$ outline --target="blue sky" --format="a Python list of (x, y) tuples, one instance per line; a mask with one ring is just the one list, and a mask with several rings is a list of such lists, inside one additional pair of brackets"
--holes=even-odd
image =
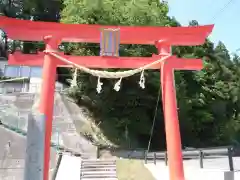
[(220, 40), (224, 43), (230, 52), (233, 52), (240, 48), (240, 0), (234, 0), (226, 7), (224, 6), (231, 0), (168, 0), (170, 10), (169, 15), (174, 17), (183, 25), (188, 25), (188, 22), (192, 20), (197, 20), (201, 25), (208, 24), (215, 24), (214, 29), (210, 37), (211, 40), (216, 43)]

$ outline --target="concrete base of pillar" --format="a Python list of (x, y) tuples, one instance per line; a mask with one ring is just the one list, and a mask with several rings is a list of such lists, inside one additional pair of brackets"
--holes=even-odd
[(45, 131), (45, 116), (40, 114), (37, 115), (29, 114), (28, 119), (27, 140), (26, 154), (25, 161), (24, 180), (43, 180), (44, 157), (44, 151)]

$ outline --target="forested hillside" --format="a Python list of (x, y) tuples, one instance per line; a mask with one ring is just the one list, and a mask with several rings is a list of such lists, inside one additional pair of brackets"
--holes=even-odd
[[(208, 38), (203, 46), (191, 47), (173, 47), (173, 53), (180, 57), (197, 58), (203, 58), (205, 68), (201, 72), (183, 71), (179, 71), (175, 73), (179, 115), (182, 137), (183, 146), (199, 147), (237, 144), (240, 139), (240, 57), (235, 54), (229, 53), (224, 44), (220, 42), (215, 46)], [(73, 96), (80, 105), (85, 105), (93, 112), (96, 122), (108, 138), (114, 143), (123, 147), (142, 147), (146, 148), (149, 140), (160, 83), (159, 71), (148, 71), (146, 74), (146, 87), (143, 91), (138, 85), (139, 75), (124, 79), (122, 86), (119, 92), (113, 90), (115, 80), (104, 80), (103, 91), (100, 95), (96, 93), (97, 78), (83, 73), (79, 71), (78, 84), (78, 88), (74, 89)], [(133, 1), (125, 0), (89, 0), (85, 1), (79, 0), (45, 0), (39, 1), (35, 0), (15, 1), (13, 0), (0, 3), (2, 13), (8, 16), (34, 20), (53, 21), (60, 21), (64, 23), (72, 23), (120, 25), (161, 26), (181, 26), (175, 18), (168, 16), (168, 3), (161, 3), (157, 0), (137, 0)], [(165, 147), (164, 122), (161, 103), (160, 101), (153, 135), (152, 148), (157, 149)], [(157, 51), (154, 46), (132, 45), (121, 45), (120, 52), (121, 56), (150, 56)], [(64, 44), (65, 52), (69, 54), (86, 55), (99, 55), (99, 45), (95, 44)], [(194, 20), (189, 23), (189, 26), (198, 26), (198, 22)], [(24, 43), (25, 48), (33, 48), (33, 43)], [(66, 72), (61, 69), (59, 73)], [(60, 80), (65, 81), (66, 77)]]

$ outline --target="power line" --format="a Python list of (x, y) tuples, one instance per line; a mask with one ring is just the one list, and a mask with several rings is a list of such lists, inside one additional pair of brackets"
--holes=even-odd
[(152, 140), (152, 138), (153, 134), (156, 121), (157, 117), (157, 113), (160, 99), (161, 93), (161, 86), (159, 86), (159, 89), (156, 103), (155, 108), (153, 121), (150, 133), (150, 138), (148, 144), (147, 152), (149, 152)]
[(212, 17), (211, 22), (216, 20), (216, 19), (220, 13), (224, 12), (234, 1), (235, 0), (229, 0), (220, 10), (216, 12), (214, 16)]

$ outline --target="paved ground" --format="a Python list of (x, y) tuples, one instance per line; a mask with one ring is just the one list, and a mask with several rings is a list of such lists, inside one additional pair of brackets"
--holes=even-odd
[[(217, 158), (212, 158), (204, 159), (203, 161), (204, 169), (214, 169), (229, 170), (229, 165), (228, 158), (225, 156)], [(187, 167), (199, 167), (199, 160), (185, 160), (184, 162), (184, 166)], [(240, 158), (238, 157), (234, 157), (233, 161), (234, 163), (234, 169), (238, 171), (240, 171)]]
[[(218, 173), (220, 172), (229, 171), (228, 157), (220, 157), (218, 158), (205, 159), (203, 160), (204, 168), (200, 169), (199, 161), (198, 159), (190, 160), (185, 160), (184, 163), (184, 167), (185, 175), (186, 177), (193, 176), (197, 176), (193, 180), (199, 177), (200, 179), (204, 179), (208, 180), (209, 177), (215, 177), (212, 179), (216, 179), (220, 178), (220, 179), (224, 176)], [(152, 164), (154, 163), (149, 163), (145, 165), (149, 170), (150, 170), (157, 180), (163, 180), (168, 179), (168, 169), (163, 161), (158, 161), (156, 165)], [(238, 157), (234, 157), (233, 162), (234, 160), (235, 180), (236, 180), (240, 179), (240, 158)]]
[(81, 158), (79, 157), (75, 157), (65, 154), (67, 155), (63, 155), (61, 163), (59, 167), (58, 173), (56, 177), (56, 180), (80, 180), (81, 168)]

